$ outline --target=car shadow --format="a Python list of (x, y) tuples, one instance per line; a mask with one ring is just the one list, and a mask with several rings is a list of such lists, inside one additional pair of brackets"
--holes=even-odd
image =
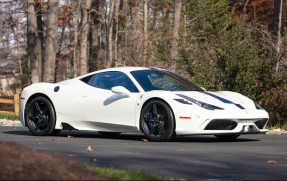
[[(109, 139), (123, 140), (136, 141), (147, 141), (146, 137), (142, 134), (128, 134), (124, 133), (114, 136), (101, 135), (100, 133), (93, 131), (65, 131), (67, 130), (63, 131), (58, 135), (49, 137), (60, 137), (64, 138), (65, 137), (84, 138), (90, 138)], [(196, 135), (192, 136), (178, 136), (175, 138), (167, 142), (191, 142), (206, 143), (227, 142), (248, 142), (261, 141), (257, 139), (245, 138), (239, 138), (231, 140), (224, 140), (218, 139), (215, 137), (211, 135)], [(11, 131), (2, 132), (4, 133), (14, 135), (20, 135), (33, 136), (33, 134), (28, 130), (9, 130)], [(153, 141), (148, 141), (151, 142)]]

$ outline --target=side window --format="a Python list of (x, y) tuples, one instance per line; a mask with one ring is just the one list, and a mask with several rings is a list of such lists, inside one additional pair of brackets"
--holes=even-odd
[(134, 84), (127, 75), (121, 72), (105, 72), (103, 73), (95, 74), (90, 81), (89, 84), (90, 85), (94, 87), (99, 88), (110, 90), (111, 90), (112, 87), (117, 86), (122, 86), (124, 87), (131, 92), (139, 92), (135, 85)]

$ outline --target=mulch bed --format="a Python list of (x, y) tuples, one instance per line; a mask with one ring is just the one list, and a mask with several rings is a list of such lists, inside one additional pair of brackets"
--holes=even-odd
[(4, 142), (0, 141), (0, 180), (107, 180), (107, 178), (85, 168), (71, 160), (57, 155), (47, 153), (33, 149), (17, 144), (13, 142)]

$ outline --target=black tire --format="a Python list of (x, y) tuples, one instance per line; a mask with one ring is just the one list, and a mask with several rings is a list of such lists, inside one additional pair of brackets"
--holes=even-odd
[(160, 100), (154, 100), (149, 102), (148, 102), (142, 110), (141, 112), (140, 123), (141, 128), (143, 132), (148, 139), (148, 140), (155, 141), (166, 141), (170, 140), (173, 136), (175, 131), (175, 123), (173, 113), (170, 107), (164, 102)]
[(42, 96), (38, 96), (40, 97), (35, 97), (27, 106), (25, 110), (25, 119), (28, 127), (32, 134), (38, 136), (46, 136), (51, 135), (58, 132), (58, 130), (55, 130), (56, 118), (55, 112), (52, 103), (46, 98)]
[(217, 139), (224, 140), (233, 140), (240, 136), (241, 135), (235, 134), (237, 135), (214, 135)]
[(116, 136), (120, 134), (120, 132), (103, 132), (99, 131), (101, 132), (97, 132), (104, 136), (106, 136), (111, 137)]

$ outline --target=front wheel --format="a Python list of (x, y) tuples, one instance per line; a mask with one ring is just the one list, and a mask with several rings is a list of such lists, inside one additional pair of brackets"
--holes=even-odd
[(35, 98), (27, 105), (27, 107), (25, 110), (25, 119), (27, 123), (27, 125), (29, 129), (32, 133), (33, 134), (37, 136), (42, 136), (51, 135), (58, 132), (58, 130), (55, 130), (56, 118), (54, 109), (52, 103), (46, 97), (40, 96)]
[(141, 128), (147, 138), (152, 141), (167, 141), (171, 139), (174, 134), (175, 128), (175, 123), (173, 114), (171, 108), (164, 102), (160, 100), (154, 100), (152, 101), (151, 101), (142, 109), (141, 114), (140, 122)]

